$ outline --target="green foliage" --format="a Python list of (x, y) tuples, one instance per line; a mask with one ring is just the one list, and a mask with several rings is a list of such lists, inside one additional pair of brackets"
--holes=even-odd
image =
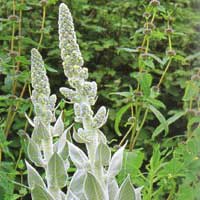
[[(139, 55), (138, 48), (142, 45), (144, 26), (146, 19), (142, 16), (147, 7), (148, 1), (116, 0), (111, 1), (103, 0), (92, 1), (88, 0), (65, 0), (73, 12), (78, 39), (84, 59), (91, 74), (90, 78), (97, 81), (100, 91), (95, 110), (103, 103), (109, 108), (108, 124), (102, 128), (108, 133), (107, 137), (111, 140), (115, 138), (114, 143), (118, 144), (128, 132), (128, 136), (122, 141), (131, 140), (132, 129), (137, 137), (134, 146), (134, 151), (125, 151), (124, 166), (118, 178), (120, 184), (126, 175), (130, 174), (131, 180), (138, 186), (143, 185), (143, 199), (149, 199), (151, 180), (153, 176), (156, 181), (153, 185), (152, 190), (153, 199), (198, 199), (199, 190), (200, 186), (198, 180), (199, 155), (198, 151), (199, 141), (198, 131), (200, 119), (197, 97), (199, 93), (199, 81), (190, 80), (192, 75), (197, 75), (200, 62), (199, 51), (199, 0), (193, 0), (161, 1), (155, 21), (156, 29), (152, 31), (149, 47), (148, 58), (138, 60)], [(57, 8), (61, 1), (55, 0), (49, 0), (46, 7), (46, 15), (44, 27), (42, 28), (43, 7), (37, 0), (23, 1), (19, 0), (15, 1), (17, 20), (12, 18), (13, 8), (13, 0), (1, 0), (0, 5), (0, 42), (1, 46), (0, 53), (0, 125), (0, 147), (2, 155), (0, 165), (0, 199), (7, 200), (16, 199), (23, 196), (24, 200), (29, 198), (27, 191), (23, 186), (14, 184), (13, 180), (25, 185), (26, 175), (25, 167), (22, 161), (30, 152), (36, 156), (34, 144), (28, 145), (28, 138), (25, 132), (31, 133), (32, 128), (28, 124), (25, 115), (32, 116), (32, 107), (30, 101), (30, 49), (38, 46), (45, 59), (46, 67), (51, 83), (52, 91), (58, 95), (59, 101), (61, 97), (56, 90), (65, 82), (61, 67), (60, 52), (58, 48), (57, 31)], [(174, 57), (160, 87), (160, 91), (155, 87), (163, 73), (169, 60), (165, 52), (168, 48), (168, 37), (165, 32), (169, 15), (171, 19), (170, 24), (173, 28), (172, 45), (177, 53)], [(56, 114), (64, 109), (63, 117), (68, 120), (64, 122), (67, 127), (72, 121), (73, 112), (70, 106), (65, 108), (66, 103), (62, 100), (57, 109)], [(131, 115), (131, 107), (137, 106), (138, 117)], [(20, 13), (22, 14), (22, 32), (19, 31)], [(135, 93), (139, 83), (142, 97)], [(139, 65), (145, 70), (141, 73), (137, 72)], [(160, 148), (155, 144), (160, 143)], [(40, 40), (42, 34), (42, 40), (39, 46)], [(13, 25), (15, 29), (13, 36)], [(21, 128), (23, 132), (18, 132)]]

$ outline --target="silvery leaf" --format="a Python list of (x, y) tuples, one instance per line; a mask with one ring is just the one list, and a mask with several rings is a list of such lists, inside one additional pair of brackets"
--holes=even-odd
[(36, 127), (35, 126), (34, 122), (30, 119), (28, 115), (25, 113), (25, 116), (27, 120), (32, 127)]
[(112, 181), (108, 183), (108, 190), (109, 196), (109, 200), (114, 200), (117, 193), (119, 189), (117, 182), (114, 178)]
[(93, 124), (94, 128), (99, 128), (103, 126), (106, 122), (108, 117), (108, 111), (106, 114), (106, 110), (105, 106), (101, 106), (100, 108), (95, 115), (93, 119)]
[(43, 180), (37, 171), (27, 162), (26, 163), (28, 175), (28, 184), (30, 188), (34, 188), (35, 186), (36, 185), (37, 185), (43, 188), (46, 188), (45, 184)]
[(53, 149), (54, 147), (54, 152), (56, 152), (65, 160), (67, 159), (69, 154), (68, 149), (67, 138), (69, 137), (66, 137), (70, 134), (69, 133), (70, 130), (72, 126), (73, 125), (69, 126), (59, 138), (57, 142), (54, 144)]
[(60, 191), (61, 199), (62, 200), (66, 200), (66, 194), (62, 191)]
[(70, 190), (68, 193), (67, 200), (79, 200), (79, 198), (74, 195)]
[(47, 127), (41, 122), (36, 126), (35, 126), (32, 136), (33, 140), (37, 143), (40, 143), (43, 138), (44, 140), (49, 138), (50, 137), (50, 133)]
[(122, 167), (123, 161), (123, 155), (124, 149), (126, 144), (123, 146), (115, 152), (110, 162), (108, 170), (108, 177), (111, 178), (115, 177), (120, 171)]
[(111, 153), (110, 148), (106, 145), (108, 144), (100, 143), (99, 143), (98, 147), (97, 147), (95, 160), (96, 164), (99, 164), (104, 166), (108, 166), (111, 158)]
[(71, 159), (75, 166), (79, 169), (83, 168), (87, 168), (89, 160), (88, 159), (84, 152), (79, 148), (77, 147), (73, 144), (69, 142), (68, 141), (69, 154)]
[(88, 143), (92, 141), (89, 140), (85, 137), (83, 136), (86, 136), (79, 131), (78, 133), (74, 128), (73, 135), (73, 137), (76, 142), (81, 143)]
[(53, 196), (45, 189), (41, 187), (36, 185), (32, 191), (31, 189), (31, 192), (32, 200), (55, 200)]
[(136, 200), (142, 200), (141, 195), (141, 191), (143, 188), (144, 187), (140, 187), (135, 189)]
[(86, 180), (85, 178), (84, 188), (86, 196), (88, 200), (107, 200), (106, 195), (104, 192), (104, 191), (99, 182), (95, 177), (95, 176), (90, 173), (87, 173)]
[[(78, 169), (73, 176), (71, 181), (69, 187), (68, 191), (70, 191), (75, 195), (81, 200), (86, 200), (86, 198), (83, 192), (84, 192), (83, 190), (83, 186), (86, 175), (87, 172), (84, 170), (80, 170)], [(67, 198), (67, 200), (70, 200), (70, 198)]]
[(27, 149), (27, 153), (30, 160), (35, 163), (36, 166), (43, 166), (44, 163), (43, 162), (42, 155), (38, 145), (33, 141), (35, 140), (29, 139), (29, 141)]
[(49, 186), (61, 188), (65, 186), (67, 181), (68, 176), (67, 175), (66, 168), (65, 170), (65, 165), (64, 161), (59, 154), (55, 153), (54, 153), (50, 159), (47, 166), (47, 177), (46, 177), (49, 184)]
[(103, 132), (99, 130), (97, 130), (99, 137), (100, 141), (103, 143), (107, 143), (107, 140)]
[(115, 200), (136, 200), (136, 196), (133, 185), (132, 184), (130, 178), (130, 176), (128, 176), (124, 181), (121, 186), (115, 198)]
[(64, 130), (64, 124), (62, 118), (62, 113), (63, 113), (62, 111), (56, 122), (53, 129), (53, 136), (59, 136), (63, 134)]

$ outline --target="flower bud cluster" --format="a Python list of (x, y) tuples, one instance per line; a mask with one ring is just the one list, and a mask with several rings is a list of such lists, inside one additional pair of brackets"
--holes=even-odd
[(42, 119), (44, 123), (48, 123), (54, 121), (55, 118), (54, 113), (54, 108), (56, 101), (56, 96), (54, 95), (50, 96), (50, 89), (48, 77), (46, 75), (46, 71), (42, 57), (36, 49), (32, 49), (31, 54), (31, 78), (33, 90), (31, 98), (32, 102), (33, 102), (36, 115), (37, 116), (35, 120), (37, 121), (37, 117)]
[[(61, 57), (63, 60), (64, 72), (67, 77), (71, 77), (75, 75), (74, 74), (78, 73), (82, 74), (82, 73), (87, 76), (87, 72), (79, 67), (82, 67), (84, 62), (78, 45), (76, 41), (76, 35), (74, 29), (73, 20), (70, 12), (68, 8), (69, 7), (64, 6), (64, 4), (61, 4), (60, 8), (59, 17), (59, 23), (58, 21), (59, 27), (59, 39), (60, 41), (59, 46), (61, 50)], [(78, 66), (77, 68), (75, 67)], [(75, 72), (77, 73), (72, 73)]]

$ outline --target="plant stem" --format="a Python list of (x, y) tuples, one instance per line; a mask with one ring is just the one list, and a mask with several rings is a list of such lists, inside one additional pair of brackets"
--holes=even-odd
[(170, 58), (168, 63), (164, 71), (165, 72), (163, 72), (158, 84), (157, 85), (158, 89), (160, 87), (161, 83), (162, 83), (165, 76), (169, 68), (172, 61), (172, 59)]
[(44, 31), (45, 22), (46, 16), (46, 6), (43, 6), (43, 14), (42, 19), (41, 30), (40, 28), (41, 33), (39, 41), (37, 48), (39, 50), (40, 47), (43, 39)]
[(134, 138), (132, 146), (132, 148), (133, 150), (136, 143), (137, 139), (144, 124), (146, 120), (148, 113), (149, 109), (147, 108), (144, 114), (144, 116), (139, 128)]
[(136, 100), (135, 107), (136, 118), (135, 121), (132, 131), (132, 133), (129, 146), (129, 150), (132, 151), (133, 149), (133, 147), (134, 143), (133, 145), (135, 135), (137, 128), (137, 127), (139, 120), (141, 110), (141, 106), (138, 107), (138, 100)]

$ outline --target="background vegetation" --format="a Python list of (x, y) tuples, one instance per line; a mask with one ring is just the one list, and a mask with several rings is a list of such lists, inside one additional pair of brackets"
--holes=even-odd
[[(57, 23), (58, 13), (58, 5), (62, 2), (66, 3), (71, 9), (77, 32), (77, 36), (85, 62), (90, 72), (90, 78), (98, 83), (99, 91), (99, 96), (96, 109), (103, 104), (110, 110), (108, 122), (103, 129), (115, 150), (131, 125), (133, 119), (129, 110), (133, 95), (138, 83), (137, 75), (138, 69), (138, 53), (134, 51), (141, 45), (144, 36), (143, 31), (145, 22), (144, 13), (150, 1), (144, 0), (67, 0), (63, 1), (53, 0), (44, 1), (32, 0), (0, 0), (0, 94), (0, 177), (0, 199), (4, 200), (25, 199), (30, 199), (28, 189), (19, 184), (26, 184), (26, 171), (23, 159), (27, 159), (26, 150), (27, 145), (25, 133), (31, 133), (31, 128), (26, 121), (25, 113), (32, 117), (32, 107), (30, 99), (30, 49), (34, 47), (39, 49), (45, 59), (46, 66), (51, 83), (52, 90), (59, 98), (59, 110), (64, 109), (65, 125), (68, 126), (72, 121), (73, 112), (71, 107), (65, 103), (59, 93), (58, 88), (64, 85), (66, 81), (64, 77), (58, 44), (58, 27)], [(149, 51), (153, 56), (145, 61), (145, 71), (152, 77), (145, 82), (147, 87), (143, 88), (143, 94), (157, 84), (165, 69), (165, 53), (168, 48), (168, 38), (165, 31), (169, 22), (174, 31), (171, 37), (173, 48), (176, 53), (160, 87), (160, 93), (152, 103), (160, 112), (149, 113), (141, 129), (133, 150), (125, 152), (124, 166), (118, 178), (119, 182), (129, 173), (135, 185), (139, 186), (143, 185), (143, 199), (156, 199), (199, 200), (200, 186), (200, 163), (199, 159), (200, 151), (200, 112), (199, 108), (200, 98), (200, 72), (199, 68), (200, 60), (200, 13), (200, 2), (195, 0), (160, 1), (161, 5), (158, 9), (154, 23), (156, 27), (152, 34), (149, 46)], [(168, 131), (163, 131), (166, 125), (170, 125)]]

